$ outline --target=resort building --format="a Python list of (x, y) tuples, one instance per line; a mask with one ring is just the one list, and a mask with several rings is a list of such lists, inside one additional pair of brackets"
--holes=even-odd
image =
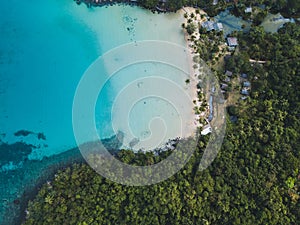
[(222, 23), (214, 23), (214, 29), (217, 31), (222, 31), (223, 30), (223, 26)]
[(246, 82), (243, 82), (243, 86), (246, 87), (250, 87), (251, 85), (252, 84), (248, 81), (244, 81)]
[(213, 27), (214, 22), (210, 21), (206, 21), (201, 24), (203, 28), (204, 28), (208, 31), (210, 31), (214, 29), (214, 25)]
[(252, 7), (248, 7), (245, 9), (245, 13), (252, 13)]
[(242, 95), (249, 95), (250, 93), (249, 94), (249, 89), (245, 88), (243, 88), (241, 92)]
[(201, 135), (206, 135), (212, 132), (212, 129), (210, 125), (209, 124), (205, 126), (204, 125), (202, 132), (201, 130)]
[(224, 83), (221, 84), (221, 89), (226, 90), (228, 87), (228, 85)]
[(227, 83), (229, 83), (231, 81), (230, 77), (227, 76), (224, 81)]
[(226, 70), (225, 75), (229, 77), (230, 77), (234, 74), (230, 71)]
[(213, 0), (213, 5), (217, 5), (218, 4), (218, 0)]
[(214, 85), (211, 89), (211, 92), (214, 93), (215, 93), (216, 89)]
[(216, 30), (217, 31), (221, 31), (223, 30), (223, 26), (222, 23), (218, 23), (211, 21), (206, 21), (204, 22), (200, 25), (208, 31)]
[(227, 39), (227, 43), (229, 47), (234, 47), (238, 46), (238, 42), (236, 37), (228, 37)]
[(248, 77), (248, 75), (244, 73), (242, 73), (241, 76), (241, 78), (247, 79)]

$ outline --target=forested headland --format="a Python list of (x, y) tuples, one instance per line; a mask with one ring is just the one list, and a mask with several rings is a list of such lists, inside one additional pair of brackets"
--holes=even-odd
[(286, 0), (288, 1), (278, 0), (271, 1), (269, 0), (254, 0), (250, 1), (244, 0), (219, 0), (214, 4), (215, 1), (211, 0), (114, 0), (110, 1), (106, 0), (74, 0), (79, 4), (82, 2), (90, 6), (98, 6), (117, 3), (122, 3), (137, 4), (148, 9), (156, 11), (167, 11), (169, 12), (176, 11), (183, 7), (188, 6), (195, 7), (203, 9), (207, 12), (209, 16), (213, 16), (217, 15), (220, 11), (224, 11), (225, 9), (230, 8), (233, 12), (239, 16), (243, 16), (245, 14), (244, 11), (246, 7), (253, 6), (262, 6), (268, 11), (275, 13), (279, 12), (283, 14), (284, 16), (289, 17), (300, 18), (300, 2), (297, 0)]

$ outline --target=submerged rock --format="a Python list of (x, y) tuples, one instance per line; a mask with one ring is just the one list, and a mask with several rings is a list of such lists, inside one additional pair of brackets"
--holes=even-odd
[(129, 145), (131, 148), (138, 144), (140, 140), (138, 138), (134, 138), (130, 141)]

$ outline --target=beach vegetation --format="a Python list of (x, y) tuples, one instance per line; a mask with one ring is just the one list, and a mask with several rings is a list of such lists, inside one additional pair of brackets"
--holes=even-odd
[(188, 23), (186, 27), (186, 29), (189, 35), (192, 35), (196, 30), (197, 29), (195, 24), (188, 21)]

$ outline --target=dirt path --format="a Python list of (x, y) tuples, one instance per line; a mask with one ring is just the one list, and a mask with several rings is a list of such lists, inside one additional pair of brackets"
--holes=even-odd
[(249, 59), (249, 62), (258, 63), (263, 64), (267, 63), (267, 61), (263, 61), (259, 60)]

